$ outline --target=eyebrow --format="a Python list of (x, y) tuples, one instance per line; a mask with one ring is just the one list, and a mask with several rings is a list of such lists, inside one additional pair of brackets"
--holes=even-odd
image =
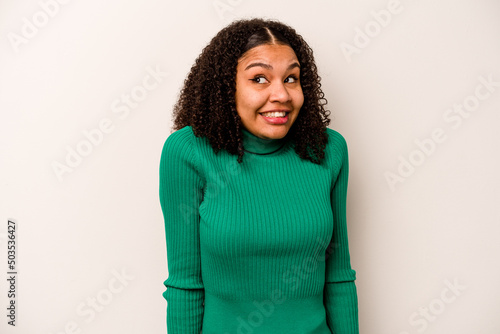
[[(260, 62), (256, 62), (249, 65), (245, 68), (245, 71), (253, 67), (259, 67), (259, 66), (269, 70), (271, 70), (274, 68), (270, 65), (265, 63)], [(300, 66), (299, 63), (295, 62), (294, 62), (286, 69), (289, 70), (290, 70), (296, 67), (298, 67), (300, 70)]]

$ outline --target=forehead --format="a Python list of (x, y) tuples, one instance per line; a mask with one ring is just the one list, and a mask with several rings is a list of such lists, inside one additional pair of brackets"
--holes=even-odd
[(263, 44), (265, 45), (260, 45), (249, 50), (238, 60), (239, 65), (243, 65), (248, 64), (253, 61), (257, 61), (258, 60), (266, 62), (286, 62), (284, 63), (298, 62), (296, 55), (292, 48), (287, 45), (277, 44)]

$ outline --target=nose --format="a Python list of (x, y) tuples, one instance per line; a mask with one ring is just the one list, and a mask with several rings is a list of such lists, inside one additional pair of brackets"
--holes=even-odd
[(276, 81), (271, 85), (270, 90), (270, 101), (273, 102), (278, 102), (282, 103), (290, 101), (291, 97), (284, 83), (280, 81)]

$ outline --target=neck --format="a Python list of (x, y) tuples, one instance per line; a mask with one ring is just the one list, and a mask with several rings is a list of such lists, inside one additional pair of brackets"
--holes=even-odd
[(277, 151), (282, 148), (287, 141), (287, 135), (283, 138), (279, 139), (264, 139), (256, 136), (244, 128), (242, 130), (243, 138), (243, 142), (244, 150), (249, 153), (258, 154), (269, 154)]

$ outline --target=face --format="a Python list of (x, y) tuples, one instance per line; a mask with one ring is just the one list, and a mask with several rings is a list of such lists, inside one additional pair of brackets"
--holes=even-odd
[(238, 61), (236, 77), (236, 91), (235, 98), (237, 111), (245, 128), (255, 136), (265, 139), (280, 139), (286, 135), (296, 119), (302, 106), (304, 99), (300, 81), (300, 65), (293, 49), (285, 45), (268, 44), (255, 47), (246, 52)]

